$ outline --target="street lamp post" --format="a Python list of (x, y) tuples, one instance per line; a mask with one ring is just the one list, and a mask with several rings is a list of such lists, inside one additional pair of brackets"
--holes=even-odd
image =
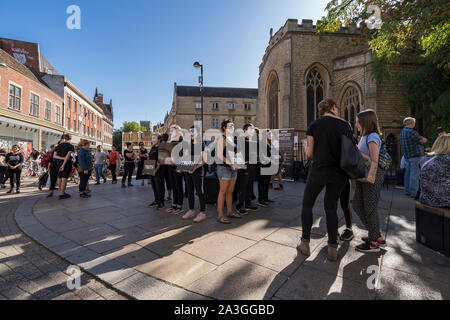
[(204, 134), (203, 125), (203, 112), (204, 108), (203, 101), (204, 92), (203, 81), (203, 65), (198, 62), (195, 62), (194, 65), (195, 68), (200, 68), (201, 70), (201, 75), (199, 78), (199, 82), (201, 101), (201, 140), (203, 144), (203, 132)]

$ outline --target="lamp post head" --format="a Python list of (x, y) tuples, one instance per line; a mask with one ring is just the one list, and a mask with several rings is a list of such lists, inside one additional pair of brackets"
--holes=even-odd
[(201, 68), (202, 66), (199, 62), (195, 62), (193, 66), (196, 68)]

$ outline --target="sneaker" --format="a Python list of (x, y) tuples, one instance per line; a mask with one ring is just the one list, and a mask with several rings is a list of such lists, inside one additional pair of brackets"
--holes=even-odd
[(90, 198), (91, 196), (85, 193), (81, 193), (80, 196), (82, 198)]
[(265, 202), (268, 203), (274, 203), (274, 201), (272, 200), (266, 199)]
[(159, 205), (155, 202), (152, 203), (147, 206), (150, 208), (154, 208), (158, 206)]
[(126, 188), (125, 184), (123, 184), (122, 183), (121, 188)]
[(360, 252), (367, 253), (376, 253), (380, 252), (380, 248), (378, 242), (374, 244), (372, 242), (368, 241), (364, 242), (364, 243), (357, 246), (356, 245), (356, 250)]
[(344, 230), (344, 231), (339, 237), (341, 241), (351, 241), (354, 237), (353, 231), (350, 229), (348, 228)]
[(248, 215), (248, 211), (246, 209), (242, 208), (238, 210), (241, 215)]
[(112, 181), (112, 184), (115, 184), (113, 185), (117, 184), (117, 181)]
[(182, 218), (183, 220), (187, 220), (195, 217), (195, 212), (192, 210), (188, 211)]
[(129, 183), (128, 182), (128, 187), (133, 187), (133, 184)]
[(206, 214), (204, 213), (199, 213), (195, 219), (192, 221), (195, 223), (199, 223), (205, 220), (206, 220)]
[(96, 182), (95, 185), (100, 185), (100, 182)]
[(60, 200), (65, 199), (67, 199), (71, 197), (69, 194), (65, 193), (64, 195), (60, 195), (59, 198)]
[(159, 204), (156, 206), (156, 210), (159, 210), (164, 209), (164, 205), (163, 204)]
[[(380, 247), (385, 247), (386, 245), (386, 239), (384, 238), (380, 238), (379, 240), (378, 238), (378, 243)], [(360, 239), (364, 242), (368, 242), (369, 240), (369, 238), (368, 237), (364, 237)]]
[(16, 194), (20, 194), (20, 189), (18, 187), (16, 190)]
[(11, 194), (13, 191), (12, 187), (7, 193), (7, 194)]
[(258, 207), (252, 205), (247, 207), (246, 205), (245, 209), (248, 211), (257, 211), (258, 209)]
[(263, 207), (268, 207), (268, 204), (266, 202), (260, 201), (259, 200), (258, 205), (259, 205)]
[(53, 192), (50, 192), (47, 196), (47, 198), (53, 197)]

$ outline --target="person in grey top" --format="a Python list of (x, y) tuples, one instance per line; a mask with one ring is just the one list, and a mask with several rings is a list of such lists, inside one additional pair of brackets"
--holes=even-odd
[(103, 172), (103, 168), (105, 164), (106, 157), (106, 153), (104, 152), (103, 151), (101, 146), (97, 146), (97, 151), (94, 156), (94, 166), (96, 178), (96, 185), (100, 185), (100, 178), (103, 178), (105, 184), (107, 182), (107, 178), (105, 176)]

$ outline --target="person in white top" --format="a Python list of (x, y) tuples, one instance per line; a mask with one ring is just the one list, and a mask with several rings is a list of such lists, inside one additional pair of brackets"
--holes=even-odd
[(106, 153), (104, 152), (103, 151), (101, 146), (97, 146), (97, 151), (94, 156), (94, 166), (96, 178), (96, 185), (100, 185), (100, 178), (103, 178), (105, 184), (107, 182), (107, 178), (105, 176), (103, 172), (103, 168), (105, 164), (106, 158)]

